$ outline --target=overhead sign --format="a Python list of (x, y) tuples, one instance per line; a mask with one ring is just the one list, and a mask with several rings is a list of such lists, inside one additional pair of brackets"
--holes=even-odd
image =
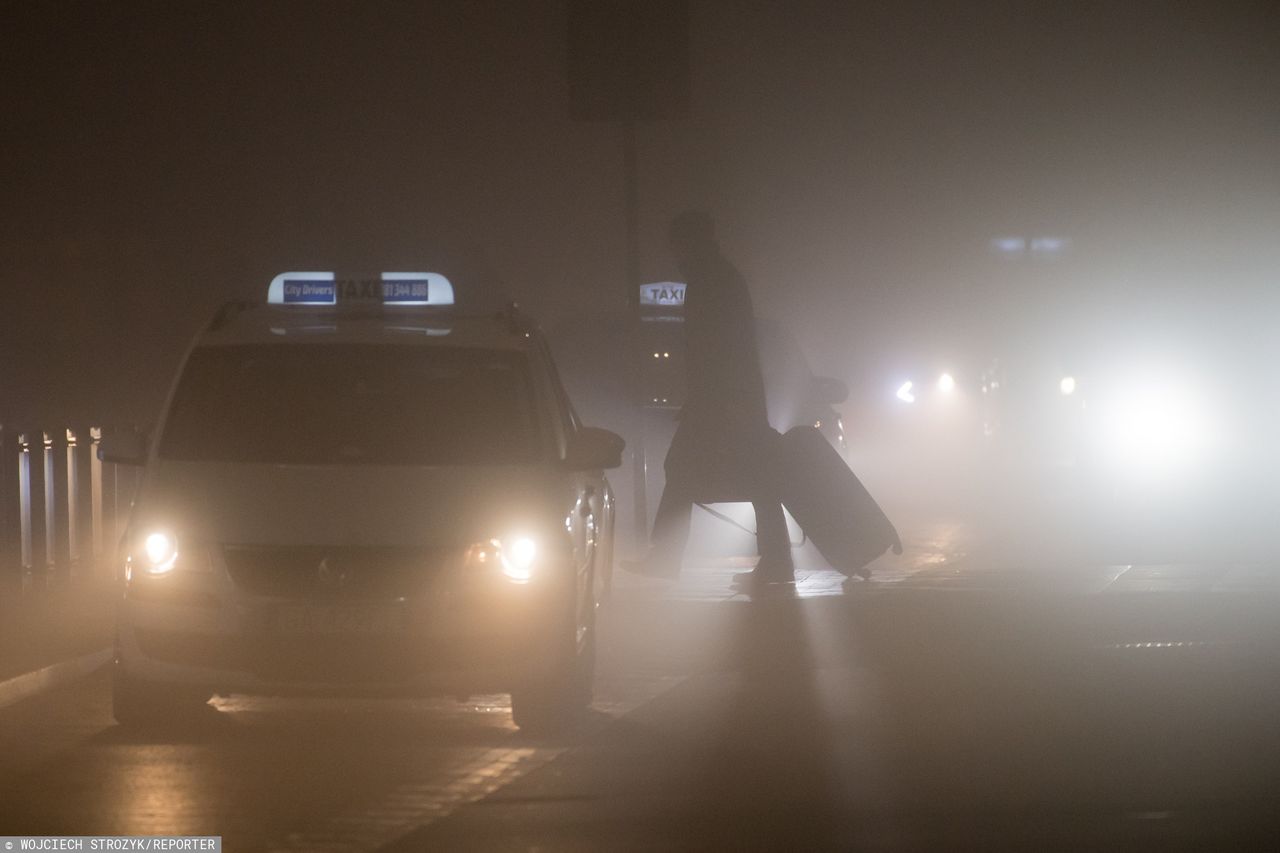
[(1068, 238), (1060, 237), (1038, 237), (1031, 239), (1029, 246), (1032, 253), (1037, 255), (1048, 256), (1060, 255), (1070, 249), (1072, 241)]
[(1071, 248), (1072, 240), (1066, 237), (1047, 236), (1027, 238), (1019, 236), (1004, 236), (991, 239), (990, 246), (994, 253), (1007, 257), (1020, 256), (1029, 252), (1033, 257), (1055, 257), (1064, 253)]
[(277, 276), (271, 282), (268, 292), (268, 304), (304, 306), (324, 306), (369, 304), (395, 306), (451, 306), (455, 304), (453, 287), (447, 278), (437, 273), (421, 272), (383, 272), (378, 277), (358, 278), (339, 278), (332, 272), (287, 272)]
[(679, 282), (657, 282), (640, 285), (640, 305), (655, 307), (683, 307), (685, 300), (686, 284)]
[(1006, 236), (992, 239), (990, 242), (991, 247), (994, 252), (1004, 255), (1012, 255), (1021, 254), (1026, 248), (1026, 238)]

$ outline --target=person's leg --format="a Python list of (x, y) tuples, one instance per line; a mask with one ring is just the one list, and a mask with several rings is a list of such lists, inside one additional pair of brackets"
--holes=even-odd
[(757, 548), (761, 558), (756, 568), (761, 577), (770, 580), (791, 580), (793, 576), (793, 567), (790, 538), (781, 503), (776, 500), (757, 500), (752, 503), (755, 511), (757, 534)]
[(692, 495), (683, 477), (668, 477), (663, 490), (655, 517), (649, 561), (658, 572), (675, 577), (679, 572), (691, 527)]

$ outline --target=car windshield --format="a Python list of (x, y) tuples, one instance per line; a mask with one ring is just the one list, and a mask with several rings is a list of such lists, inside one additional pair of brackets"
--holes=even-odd
[(285, 464), (483, 465), (529, 462), (538, 455), (539, 439), (526, 359), (520, 354), (479, 349), (370, 344), (246, 345), (199, 348), (192, 353), (176, 391), (160, 448), (160, 457), (171, 460)]

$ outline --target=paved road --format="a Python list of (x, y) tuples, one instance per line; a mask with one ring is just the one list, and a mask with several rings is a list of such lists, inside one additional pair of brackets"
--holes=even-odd
[(198, 726), (164, 735), (138, 736), (112, 726), (105, 673), (0, 711), (0, 834), (220, 834), (228, 851), (253, 850), (871, 849), (1002, 848), (1126, 849), (1145, 843), (1160, 849), (1249, 842), (1280, 828), (1280, 655), (1280, 580), (1265, 565), (1238, 563), (1147, 566), (1081, 561), (1042, 547), (1040, 558), (986, 552), (964, 524), (934, 524), (909, 531), (905, 557), (882, 565), (875, 582), (845, 584), (806, 555), (796, 595), (747, 600), (729, 586), (740, 560), (706, 562), (674, 586), (639, 580), (622, 581), (607, 617), (596, 710), (578, 732), (552, 739), (526, 737), (513, 728), (504, 696), (410, 702), (219, 699)]

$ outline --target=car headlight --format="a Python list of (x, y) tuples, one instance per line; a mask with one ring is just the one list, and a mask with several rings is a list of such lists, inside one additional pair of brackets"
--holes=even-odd
[(163, 530), (151, 530), (142, 537), (135, 558), (138, 566), (148, 574), (161, 575), (172, 571), (176, 564), (179, 554), (177, 538), (170, 532)]
[(956, 382), (953, 376), (949, 373), (943, 373), (939, 378), (937, 385), (939, 391), (945, 394), (949, 394), (955, 390)]
[(1122, 395), (1111, 401), (1104, 425), (1115, 460), (1125, 466), (1151, 470), (1163, 470), (1192, 461), (1211, 443), (1212, 430), (1202, 401), (1197, 400), (1177, 383), (1150, 383)]
[(1076, 391), (1077, 385), (1076, 379), (1072, 376), (1065, 376), (1060, 380), (1059, 387), (1060, 393), (1064, 396), (1070, 396)]
[(913, 381), (905, 381), (897, 390), (896, 395), (897, 399), (905, 403), (911, 403), (915, 402), (915, 396), (912, 391), (913, 385)]
[(517, 536), (504, 539), (491, 539), (484, 542), (473, 544), (467, 551), (467, 566), (476, 569), (497, 569), (508, 579), (517, 583), (525, 583), (531, 580), (538, 552), (537, 546), (534, 540), (526, 536)]

